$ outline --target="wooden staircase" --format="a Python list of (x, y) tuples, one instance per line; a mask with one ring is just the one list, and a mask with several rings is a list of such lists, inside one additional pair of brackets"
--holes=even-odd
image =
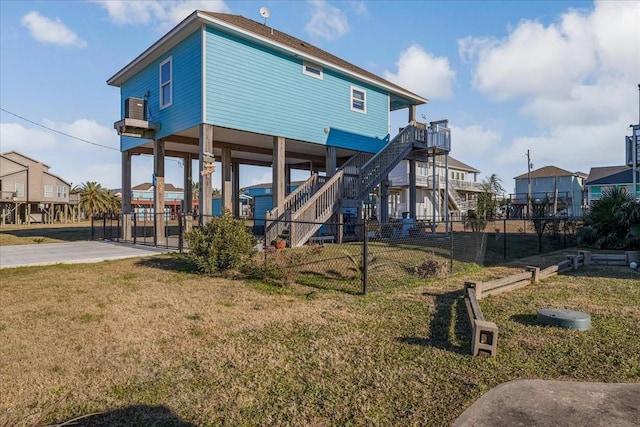
[(320, 227), (343, 207), (359, 207), (372, 190), (384, 180), (395, 166), (414, 150), (450, 150), (450, 137), (449, 128), (436, 126), (427, 127), (426, 124), (413, 122), (399, 132), (384, 148), (374, 155), (362, 152), (357, 153), (344, 163), (336, 173), (329, 178), (314, 174), (285, 199), (283, 209), (275, 208), (266, 213), (266, 245), (278, 237), (287, 238), (290, 247), (300, 247), (321, 228)]

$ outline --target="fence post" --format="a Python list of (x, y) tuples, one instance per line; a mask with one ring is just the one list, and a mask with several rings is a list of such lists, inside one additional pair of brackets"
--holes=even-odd
[(266, 282), (267, 276), (267, 255), (268, 250), (267, 243), (267, 222), (265, 217), (265, 224), (263, 228), (263, 252), (264, 256), (263, 271), (263, 280), (265, 280)]
[(454, 236), (455, 234), (453, 228), (453, 222), (452, 224), (450, 236), (451, 241), (450, 244), (450, 263), (449, 270), (450, 274), (453, 274), (453, 270), (454, 270), (453, 266), (454, 258)]
[(367, 218), (365, 211), (362, 230), (363, 230), (363, 238), (362, 261), (362, 269), (361, 273), (362, 281), (362, 292), (364, 296), (367, 292), (368, 278), (368, 241)]
[(503, 223), (503, 251), (504, 259), (506, 262), (507, 258), (507, 235), (506, 231), (507, 227), (507, 222), (506, 218), (504, 218)]
[(133, 225), (133, 243), (134, 245), (137, 244), (137, 217), (135, 211), (132, 215)]
[(177, 212), (178, 218), (178, 245), (179, 253), (183, 253), (183, 232), (184, 228), (183, 225), (183, 221), (185, 217), (182, 212)]
[(94, 217), (95, 216), (91, 215), (91, 239), (92, 241), (95, 240), (94, 222)]
[(532, 266), (528, 266), (526, 267), (527, 271), (528, 271), (532, 273), (532, 278), (531, 280), (534, 284), (539, 282), (540, 278), (540, 268), (538, 267)]

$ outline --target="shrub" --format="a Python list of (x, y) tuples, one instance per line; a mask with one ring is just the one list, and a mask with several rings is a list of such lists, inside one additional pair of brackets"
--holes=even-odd
[(244, 222), (233, 218), (229, 211), (225, 211), (222, 216), (214, 217), (207, 223), (200, 227), (193, 228), (186, 236), (188, 247), (187, 259), (196, 266), (198, 270), (208, 274), (212, 273), (241, 268), (251, 257), (254, 252), (255, 239), (245, 226)]

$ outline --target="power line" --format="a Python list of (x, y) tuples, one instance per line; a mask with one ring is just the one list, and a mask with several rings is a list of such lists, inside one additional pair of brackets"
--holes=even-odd
[[(0, 107), (0, 110), (6, 113), (14, 116), (23, 120), (27, 122), (67, 137), (86, 143), (103, 148), (110, 149), (110, 150), (121, 151), (117, 148), (111, 147), (101, 144), (86, 140), (63, 132), (41, 124), (22, 116), (12, 112)], [(177, 163), (182, 167), (182, 163), (176, 159), (168, 158), (167, 160), (175, 161)]]
[(46, 126), (24, 117), (12, 112), (0, 107), (0, 110), (23, 120), (30, 123), (48, 130), (79, 141), (87, 143), (96, 146), (112, 150), (121, 151), (117, 148), (111, 147), (83, 139), (63, 132)]

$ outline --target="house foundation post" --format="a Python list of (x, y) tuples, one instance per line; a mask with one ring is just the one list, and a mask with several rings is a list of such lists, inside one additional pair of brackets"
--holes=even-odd
[(154, 143), (154, 227), (155, 232), (154, 237), (154, 242), (156, 246), (161, 246), (166, 245), (165, 226), (165, 177), (165, 167), (164, 163), (165, 159), (165, 142), (160, 140), (155, 140)]
[(232, 200), (234, 195), (232, 193), (232, 181), (231, 158), (231, 149), (226, 147), (222, 149), (222, 156), (221, 160), (222, 164), (222, 212), (228, 211), (233, 212)]
[[(122, 161), (121, 169), (122, 177), (122, 200), (121, 204), (122, 216), (122, 238), (124, 241), (128, 241), (132, 240), (132, 196), (131, 173), (131, 162), (132, 158), (131, 151), (127, 150), (121, 153)], [(65, 213), (65, 219), (66, 217), (66, 211)]]
[(389, 223), (389, 180), (387, 175), (380, 184), (379, 189), (380, 187), (380, 216), (379, 220), (381, 225)]
[(204, 162), (205, 153), (212, 155), (214, 146), (214, 129), (212, 125), (204, 124), (200, 124), (199, 147), (199, 223), (203, 224), (210, 221), (212, 214), (212, 174), (205, 171)]
[(336, 173), (337, 167), (337, 148), (332, 146), (326, 146), (326, 177), (332, 177)]
[(272, 177), (273, 207), (278, 207), (279, 209), (283, 209), (285, 196), (285, 137), (273, 137), (273, 152)]
[(416, 181), (416, 160), (412, 159), (409, 162), (409, 213), (410, 211), (409, 217), (416, 221), (417, 209)]
[(233, 201), (232, 206), (233, 208), (232, 213), (235, 218), (239, 218), (242, 216), (240, 196), (240, 179), (239, 181), (240, 173), (240, 164), (237, 160), (232, 163), (232, 187)]
[(183, 207), (182, 212), (187, 214), (191, 214), (193, 210), (193, 179), (192, 156), (191, 154), (187, 154), (183, 161), (184, 165), (183, 188), (184, 188), (183, 197)]

